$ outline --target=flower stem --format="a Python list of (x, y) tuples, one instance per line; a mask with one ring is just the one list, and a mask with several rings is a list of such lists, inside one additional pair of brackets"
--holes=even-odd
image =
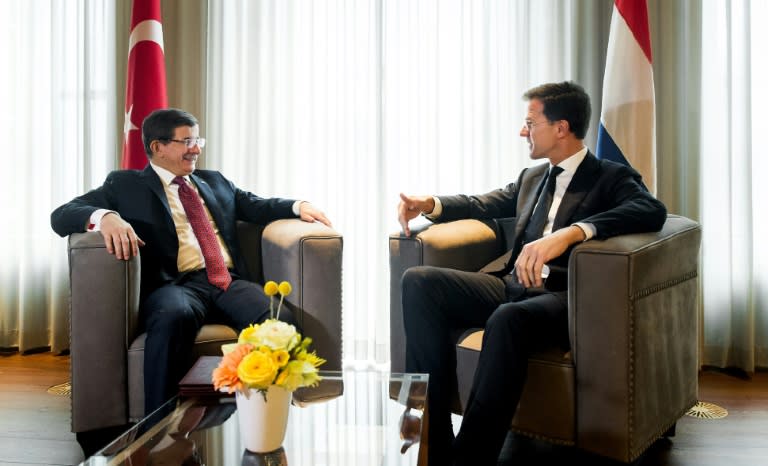
[(281, 307), (283, 303), (284, 295), (281, 295), (281, 297), (278, 306), (276, 319), (279, 320), (279, 318)]

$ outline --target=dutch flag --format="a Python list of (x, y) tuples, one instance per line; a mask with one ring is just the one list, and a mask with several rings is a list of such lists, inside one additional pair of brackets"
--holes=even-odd
[(597, 157), (615, 161), (631, 166), (640, 172), (646, 185), (651, 193), (656, 194), (656, 160), (655, 105), (651, 45), (646, 0), (615, 0), (610, 30), (603, 86), (602, 107), (596, 153)]

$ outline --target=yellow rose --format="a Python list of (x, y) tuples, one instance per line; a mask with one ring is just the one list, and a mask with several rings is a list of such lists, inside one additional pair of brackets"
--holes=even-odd
[(243, 383), (252, 388), (261, 389), (265, 389), (273, 383), (278, 369), (273, 359), (270, 354), (266, 354), (260, 351), (253, 351), (244, 357), (240, 363), (237, 370), (237, 375)]

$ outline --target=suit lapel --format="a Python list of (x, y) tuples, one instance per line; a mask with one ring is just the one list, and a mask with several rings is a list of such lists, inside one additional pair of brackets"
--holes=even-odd
[[(512, 261), (519, 252), (524, 230), (531, 216), (543, 185), (544, 179), (550, 165), (542, 164), (540, 168), (536, 167), (531, 168), (530, 176), (522, 179), (520, 189), (521, 196), (524, 192), (527, 197), (519, 199), (518, 218), (516, 225), (516, 238), (514, 247), (481, 269), (480, 272), (488, 273), (501, 276), (509, 272), (513, 267)], [(553, 231), (560, 228), (569, 219), (588, 193), (594, 188), (595, 175), (599, 167), (599, 161), (589, 152), (577, 169), (562, 199), (553, 224)]]
[(553, 231), (559, 229), (567, 223), (571, 223), (569, 219), (571, 218), (575, 210), (582, 202), (588, 193), (594, 188), (595, 172), (599, 167), (599, 163), (595, 157), (589, 152), (582, 162), (578, 167), (562, 199), (553, 223)]
[(168, 218), (172, 223), (172, 217), (170, 208), (164, 188), (161, 180), (152, 167), (148, 164), (141, 174), (141, 178), (151, 192), (155, 195), (165, 208)]
[(526, 195), (519, 202), (518, 218), (515, 228), (515, 238), (523, 238), (523, 232), (532, 214), (540, 192), (543, 187), (544, 180), (549, 168), (549, 164), (541, 164), (541, 166), (531, 168), (532, 173), (531, 177), (523, 181), (523, 186), (520, 187), (520, 195)]

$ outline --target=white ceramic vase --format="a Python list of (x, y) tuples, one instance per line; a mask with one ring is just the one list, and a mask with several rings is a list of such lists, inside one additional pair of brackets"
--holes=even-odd
[(239, 421), (241, 438), (246, 449), (255, 453), (267, 453), (278, 449), (282, 444), (285, 436), (292, 393), (282, 387), (271, 385), (267, 391), (266, 402), (262, 393), (251, 388), (248, 397), (238, 391), (236, 395), (237, 411)]

